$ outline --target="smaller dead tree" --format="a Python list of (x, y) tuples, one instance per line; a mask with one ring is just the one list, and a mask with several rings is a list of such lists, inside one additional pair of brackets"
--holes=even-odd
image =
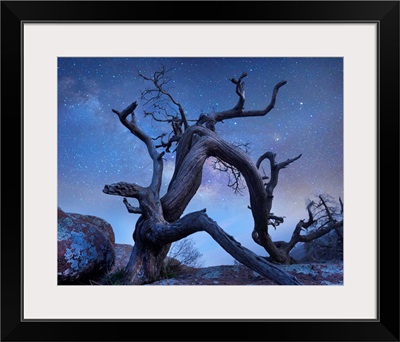
[(187, 237), (172, 244), (168, 254), (164, 262), (165, 272), (167, 276), (169, 272), (170, 273), (180, 272), (186, 268), (198, 268), (202, 267), (202, 260), (201, 262), (202, 255), (198, 249), (196, 248), (194, 240), (190, 237)]
[(192, 238), (188, 237), (178, 241), (172, 244), (169, 252), (168, 257), (176, 259), (183, 264), (187, 266), (197, 268), (202, 266), (201, 259), (202, 255), (196, 247), (194, 242)]
[(333, 229), (328, 232), (324, 235), (305, 244), (305, 248), (306, 250), (313, 260), (343, 260), (343, 201), (339, 196), (339, 203), (335, 202), (331, 196), (325, 194), (317, 197), (317, 202), (314, 206), (314, 217), (318, 217), (314, 220), (320, 223), (318, 223), (308, 229), (310, 231), (318, 229), (325, 229), (329, 224), (329, 222), (336, 221), (336, 225), (333, 225)]
[[(339, 241), (343, 242), (343, 212), (338, 212), (338, 207), (330, 196), (326, 195), (319, 195), (316, 201), (309, 201), (307, 206), (308, 218), (307, 220), (300, 220), (296, 225), (289, 241), (276, 241), (274, 242), (278, 249), (284, 253), (289, 261), (291, 262), (290, 253), (298, 243), (310, 243), (319, 239), (332, 231), (336, 233)], [(339, 198), (341, 205), (343, 204), (341, 198)]]

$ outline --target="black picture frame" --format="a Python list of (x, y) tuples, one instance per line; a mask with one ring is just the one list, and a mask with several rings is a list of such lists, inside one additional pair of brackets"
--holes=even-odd
[[(212, 1), (34, 1), (1, 1), (1, 158), (2, 162), (1, 177), (1, 341), (250, 341), (399, 341), (399, 143), (399, 1)], [(270, 22), (348, 22), (352, 23), (377, 22), (379, 27), (378, 48), (378, 166), (378, 262), (378, 320), (340, 320), (334, 321), (305, 319), (301, 320), (150, 320), (122, 321), (76, 320), (64, 322), (54, 320), (22, 321), (22, 268), (21, 247), (23, 214), (22, 149), (22, 104), (21, 100), (22, 74), (22, 23), (29, 22), (40, 22), (81, 21), (85, 22), (128, 21), (171, 22), (243, 22), (247, 21)]]

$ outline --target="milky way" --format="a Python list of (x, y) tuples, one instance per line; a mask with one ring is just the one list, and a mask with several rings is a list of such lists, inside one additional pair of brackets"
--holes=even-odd
[[(147, 186), (151, 180), (152, 164), (144, 145), (121, 124), (112, 109), (122, 110), (134, 100), (140, 103), (135, 112), (139, 127), (153, 138), (166, 131), (164, 124), (155, 122), (143, 115), (144, 107), (140, 100), (141, 91), (148, 86), (138, 75), (138, 71), (149, 76), (163, 65), (167, 68), (171, 79), (167, 86), (168, 90), (183, 106), (189, 119), (197, 119), (200, 114), (233, 108), (237, 101), (234, 86), (228, 79), (247, 72), (245, 110), (265, 108), (270, 101), (273, 87), (284, 79), (288, 83), (280, 89), (275, 107), (267, 116), (231, 119), (217, 125), (216, 130), (228, 142), (239, 144), (249, 143), (249, 154), (254, 162), (266, 151), (274, 151), (278, 162), (302, 154), (301, 158), (282, 171), (274, 195), (273, 213), (285, 217), (285, 223), (270, 231), (274, 240), (287, 239), (298, 220), (308, 218), (305, 206), (307, 199), (325, 192), (336, 198), (343, 197), (343, 58), (58, 58), (58, 205), (65, 211), (98, 216), (109, 222), (114, 228), (117, 243), (133, 244), (132, 233), (138, 215), (128, 213), (120, 198), (102, 193), (104, 185), (121, 181), (132, 182)], [(235, 195), (227, 185), (227, 175), (212, 168), (212, 160), (208, 160), (204, 169), (202, 186), (184, 213), (206, 208), (208, 213), (224, 229), (248, 248), (263, 256), (267, 253), (251, 239), (253, 223), (246, 191), (241, 195)], [(232, 264), (233, 259), (204, 232), (193, 235), (197, 247), (203, 255), (203, 265)], [(174, 153), (165, 155), (162, 195), (165, 191), (174, 168)], [(264, 162), (263, 167), (268, 175), (268, 164)]]

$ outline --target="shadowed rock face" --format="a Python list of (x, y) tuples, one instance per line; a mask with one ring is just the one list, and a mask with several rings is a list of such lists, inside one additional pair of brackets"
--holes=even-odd
[(132, 252), (133, 246), (128, 244), (115, 244), (115, 262), (113, 267), (110, 271), (110, 272), (114, 272), (125, 268), (127, 265), (129, 261), (130, 256)]
[(69, 214), (64, 212), (58, 207), (58, 284), (88, 284), (90, 279), (94, 279), (106, 273), (114, 265), (115, 259), (114, 245), (115, 241), (114, 234), (111, 226), (103, 220), (92, 216), (88, 216), (77, 214)]

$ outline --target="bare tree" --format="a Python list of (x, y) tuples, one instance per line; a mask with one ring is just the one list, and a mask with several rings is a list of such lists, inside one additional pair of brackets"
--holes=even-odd
[[(254, 221), (252, 237), (256, 243), (264, 247), (271, 259), (277, 263), (289, 263), (288, 251), (297, 241), (310, 240), (319, 237), (321, 233), (311, 233), (304, 237), (299, 232), (315, 221), (309, 205), (308, 210), (310, 216), (308, 222), (300, 221), (296, 227), (291, 240), (284, 246), (273, 242), (268, 232), (268, 228), (271, 224), (276, 227), (284, 219), (271, 213), (273, 198), (273, 192), (278, 182), (279, 172), (301, 157), (301, 155), (279, 163), (275, 161), (276, 155), (270, 152), (263, 154), (255, 164), (242, 149), (223, 140), (216, 132), (216, 125), (224, 120), (265, 116), (274, 108), (279, 90), (287, 81), (278, 82), (273, 89), (270, 103), (261, 110), (244, 110), (245, 94), (243, 79), (248, 75), (244, 73), (237, 79), (229, 79), (234, 85), (238, 100), (235, 106), (228, 110), (200, 115), (196, 121), (188, 120), (185, 109), (165, 87), (168, 83), (167, 70), (163, 67), (150, 77), (138, 73), (151, 86), (142, 92), (142, 99), (151, 109), (144, 114), (170, 126), (170, 131), (159, 136), (161, 143), (156, 145), (153, 139), (140, 129), (137, 123), (135, 111), (138, 104), (134, 102), (122, 111), (112, 109), (121, 122), (133, 135), (144, 143), (153, 164), (152, 180), (147, 187), (134, 183), (121, 182), (104, 186), (103, 193), (125, 197), (123, 201), (129, 213), (139, 214), (133, 236), (135, 243), (125, 274), (124, 284), (144, 284), (157, 280), (161, 272), (163, 263), (172, 243), (184, 238), (196, 232), (205, 231), (226, 251), (242, 264), (279, 284), (294, 285), (302, 285), (295, 277), (285, 272), (277, 265), (245, 248), (208, 216), (205, 209), (182, 216), (185, 209), (201, 185), (203, 165), (208, 158), (214, 157), (229, 169), (237, 171), (245, 181), (250, 197), (250, 207)], [(176, 145), (175, 169), (166, 194), (161, 197), (160, 192), (163, 170), (163, 155), (169, 152), (172, 144)], [(271, 175), (268, 182), (258, 169), (265, 159), (270, 161)], [(138, 206), (131, 205), (126, 198), (132, 198), (138, 201)]]
[(199, 250), (195, 246), (195, 244), (192, 238), (188, 237), (173, 243), (168, 254), (169, 257), (176, 259), (184, 265), (196, 268), (201, 267), (202, 264), (201, 259), (202, 255)]
[[(340, 197), (339, 200), (341, 208), (339, 212), (338, 207), (332, 197), (326, 194), (317, 195), (316, 201), (309, 200), (307, 205), (308, 219), (299, 221), (296, 226), (289, 241), (275, 241), (274, 243), (277, 247), (285, 256), (287, 261), (290, 261), (290, 253), (297, 243), (306, 243), (308, 244), (315, 241), (333, 231), (337, 236), (338, 245), (343, 244), (343, 203)], [(309, 248), (316, 246), (314, 243)]]

